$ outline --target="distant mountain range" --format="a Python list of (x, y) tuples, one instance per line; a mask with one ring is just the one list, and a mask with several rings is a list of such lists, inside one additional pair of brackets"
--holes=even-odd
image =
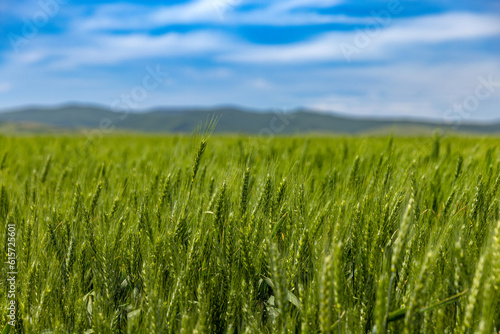
[(219, 118), (215, 132), (222, 133), (260, 134), (269, 135), (310, 133), (357, 134), (365, 133), (378, 134), (388, 133), (405, 134), (413, 134), (428, 133), (438, 129), (451, 132), (460, 132), (482, 134), (500, 134), (500, 123), (479, 124), (465, 123), (455, 128), (451, 125), (437, 122), (399, 119), (383, 119), (357, 118), (328, 113), (321, 113), (305, 110), (299, 110), (287, 113), (259, 112), (233, 107), (223, 107), (207, 109), (188, 108), (184, 109), (158, 109), (140, 113), (117, 113), (101, 107), (76, 105), (49, 108), (34, 107), (5, 112), (0, 112), (0, 129), (12, 129), (27, 132), (37, 132), (70, 131), (100, 128), (104, 133), (115, 130), (122, 131), (132, 131), (152, 133), (191, 133), (214, 117)]

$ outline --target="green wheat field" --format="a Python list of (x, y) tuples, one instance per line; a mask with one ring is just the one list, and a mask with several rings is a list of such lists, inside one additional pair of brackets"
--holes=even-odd
[[(0, 136), (0, 232), (4, 239), (4, 263), (0, 275), (0, 331), (14, 333), (498, 333), (500, 329), (500, 157), (497, 138), (461, 137), (326, 137), (316, 136), (268, 138), (200, 135), (196, 136), (115, 135), (90, 142), (75, 136)], [(15, 326), (9, 326), (8, 248), (11, 230), (15, 230), (16, 275), (15, 296)]]

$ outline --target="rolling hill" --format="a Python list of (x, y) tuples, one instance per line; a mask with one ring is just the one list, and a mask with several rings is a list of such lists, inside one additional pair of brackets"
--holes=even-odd
[(69, 105), (65, 106), (49, 108), (33, 107), (4, 112), (0, 112), (0, 129), (8, 125), (24, 128), (27, 123), (32, 127), (39, 125), (38, 129), (73, 131), (79, 129), (88, 129), (101, 128), (103, 132), (115, 130), (134, 131), (153, 133), (190, 133), (194, 131), (213, 117), (220, 117), (215, 132), (220, 133), (267, 134), (327, 133), (348, 134), (375, 133), (385, 133), (389, 132), (406, 134), (427, 133), (439, 128), (445, 131), (487, 134), (500, 133), (500, 123), (486, 124), (462, 124), (459, 128), (455, 128), (451, 125), (428, 121), (397, 119), (381, 119), (355, 118), (304, 110), (298, 110), (290, 113), (258, 112), (232, 107), (227, 107), (200, 109), (157, 109), (140, 113), (117, 113), (101, 107), (78, 105)]

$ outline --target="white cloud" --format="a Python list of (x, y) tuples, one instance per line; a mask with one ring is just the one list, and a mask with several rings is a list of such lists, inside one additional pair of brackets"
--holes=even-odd
[(212, 22), (216, 21), (217, 17), (215, 12), (218, 0), (199, 0), (180, 5), (164, 7), (162, 8), (152, 15), (152, 21), (157, 25), (163, 25), (184, 23), (185, 24), (193, 23)]
[(209, 23), (217, 21), (217, 17), (211, 0), (198, 0), (183, 4), (167, 6), (162, 6), (156, 7), (126, 4), (108, 4), (95, 7), (95, 12), (89, 17), (74, 23), (75, 30), (104, 30), (111, 29), (116, 30), (147, 29), (156, 28), (173, 24)]
[(232, 53), (222, 55), (219, 60), (247, 63), (297, 63), (323, 61), (333, 60), (342, 58), (342, 54), (340, 50), (335, 47), (342, 34), (336, 33), (327, 33), (308, 41), (282, 45), (263, 46), (257, 45), (246, 45), (243, 49), (239, 49)]
[(472, 39), (496, 36), (500, 33), (500, 21), (497, 16), (460, 13), (451, 13), (449, 14), (435, 15), (394, 21), (389, 23), (387, 27), (379, 27), (371, 36), (369, 31), (362, 30), (339, 32), (328, 32), (304, 42), (290, 44), (266, 46), (256, 45), (248, 45), (244, 48), (232, 53), (221, 56), (222, 60), (247, 63), (299, 63), (321, 61), (330, 61), (347, 60), (346, 53), (353, 59), (383, 59), (400, 48), (415, 48), (425, 44)]
[[(167, 33), (160, 35), (151, 35), (144, 33), (124, 34), (113, 34), (97, 32), (87, 33), (83, 39), (77, 34), (70, 32), (64, 36), (41, 36), (31, 42), (26, 51), (21, 56), (13, 57), (11, 61), (29, 63), (38, 63), (46, 61), (59, 68), (65, 68), (83, 65), (96, 65), (115, 64), (136, 59), (180, 57), (208, 57), (223, 63), (284, 64), (308, 64), (335, 61), (346, 61), (346, 55), (342, 49), (342, 45), (350, 45), (358, 51), (351, 55), (353, 60), (378, 60), (398, 59), (400, 53), (416, 54), (424, 50), (431, 50), (435, 44), (451, 41), (470, 40), (500, 35), (500, 25), (494, 16), (474, 14), (451, 13), (400, 20), (395, 20), (385, 28), (381, 28), (377, 35), (369, 39), (369, 43), (362, 46), (356, 43), (360, 35), (360, 31), (346, 31), (326, 32), (305, 41), (279, 45), (263, 45), (253, 44), (214, 30), (196, 30), (185, 33)], [(72, 41), (72, 44), (61, 45), (60, 39)]]
[(500, 33), (500, 22), (498, 16), (482, 14), (458, 13), (448, 13), (446, 14), (427, 16), (396, 22), (394, 26), (390, 27), (381, 37), (382, 42), (387, 43), (410, 43), (419, 42), (428, 43), (477, 38), (492, 36)]
[(224, 15), (224, 22), (233, 25), (258, 25), (281, 26), (316, 24), (329, 24), (333, 23), (346, 24), (363, 24), (371, 22), (371, 18), (351, 17), (344, 15), (318, 14), (315, 10), (322, 8), (333, 8), (344, 2), (337, 0), (289, 0), (285, 1), (268, 1), (262, 6), (256, 9), (248, 10), (244, 12), (232, 11), (230, 15)]
[(300, 8), (320, 8), (331, 7), (336, 6), (340, 4), (345, 1), (333, 0), (287, 0), (289, 1), (272, 2), (273, 11), (288, 11)]
[(97, 7), (94, 14), (82, 20), (74, 21), (73, 28), (78, 31), (87, 30), (121, 30), (158, 28), (176, 24), (182, 25), (197, 24), (240, 25), (259, 25), (280, 26), (310, 24), (345, 23), (360, 24), (370, 22), (370, 19), (349, 17), (345, 15), (336, 15), (318, 14), (311, 10), (313, 9), (337, 6), (341, 2), (337, 0), (292, 0), (280, 2), (263, 2), (254, 9), (242, 11), (238, 11), (239, 7), (248, 4), (256, 4), (253, 2), (238, 0), (197, 0), (177, 5), (152, 7), (124, 4), (101, 5)]
[[(9, 59), (14, 62), (35, 63), (48, 60), (54, 68), (67, 68), (84, 65), (102, 65), (117, 64), (121, 62), (139, 59), (161, 57), (176, 57), (206, 55), (234, 48), (238, 44), (230, 36), (211, 31), (195, 31), (187, 33), (170, 33), (154, 36), (139, 33), (127, 35), (96, 34), (73, 45), (61, 45), (58, 38), (45, 37), (32, 42), (32, 48), (28, 50), (21, 57), (13, 56)], [(63, 38), (70, 40), (73, 36), (67, 36)]]
[[(440, 64), (429, 65), (415, 64), (393, 64), (365, 66), (361, 68), (340, 68), (314, 72), (310, 75), (316, 78), (314, 85), (328, 82), (329, 89), (322, 92), (320, 87), (309, 87), (317, 93), (308, 97), (304, 104), (308, 107), (327, 112), (338, 112), (355, 115), (382, 116), (403, 116), (417, 118), (427, 117), (442, 120), (447, 110), (474, 93), (479, 81), (479, 77), (487, 78), (492, 74), (494, 81), (500, 81), (500, 63), (491, 56), (488, 60), (469, 62), (462, 62), (455, 60)], [(481, 103), (480, 107), (471, 115), (471, 119), (475, 119), (496, 116), (496, 105), (500, 97), (500, 89), (489, 98)]]

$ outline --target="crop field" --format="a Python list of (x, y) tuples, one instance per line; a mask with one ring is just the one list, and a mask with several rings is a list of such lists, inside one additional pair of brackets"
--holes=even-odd
[[(493, 333), (500, 332), (500, 157), (497, 138), (431, 137), (414, 138), (384, 137), (280, 137), (263, 139), (241, 136), (115, 136), (88, 142), (83, 138), (67, 136), (24, 136), (0, 137), (0, 232), (3, 238), (3, 267), (0, 273), (0, 331), (15, 333)], [(15, 316), (15, 327), (7, 325)]]

